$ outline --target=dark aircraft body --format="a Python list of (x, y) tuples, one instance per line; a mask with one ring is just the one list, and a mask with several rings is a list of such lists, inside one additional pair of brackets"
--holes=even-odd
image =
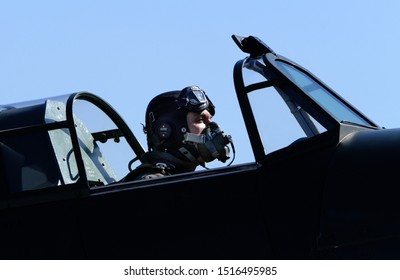
[[(140, 181), (121, 182), (106, 157), (106, 145), (127, 147), (132, 166), (139, 163), (144, 150), (128, 126), (109, 104), (92, 93), (82, 92), (0, 107), (0, 259), (400, 259), (400, 204), (398, 200), (400, 193), (396, 168), (400, 166), (400, 129), (385, 129), (374, 123), (306, 69), (275, 52), (256, 37), (231, 36), (246, 56), (235, 64), (233, 74), (236, 93), (254, 156), (253, 162)], [(80, 103), (96, 112), (87, 119), (83, 119)], [(89, 126), (90, 121), (109, 125), (106, 129)]]

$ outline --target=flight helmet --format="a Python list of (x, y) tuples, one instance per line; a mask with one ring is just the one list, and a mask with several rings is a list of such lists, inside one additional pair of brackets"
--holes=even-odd
[(200, 112), (207, 109), (213, 117), (215, 113), (215, 107), (204, 91), (197, 86), (188, 86), (181, 90), (165, 92), (153, 98), (149, 103), (146, 111), (145, 122), (145, 126), (144, 130), (146, 134), (148, 147), (149, 151), (158, 151), (169, 152), (179, 159), (187, 161), (195, 162), (199, 155), (196, 146), (184, 142), (184, 136), (189, 130), (187, 122), (187, 114), (189, 111), (196, 112)]

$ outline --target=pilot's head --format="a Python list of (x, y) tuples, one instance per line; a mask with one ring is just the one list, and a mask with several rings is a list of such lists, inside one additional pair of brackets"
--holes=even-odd
[[(219, 133), (213, 130), (220, 128), (211, 120), (215, 113), (215, 107), (204, 91), (197, 86), (190, 86), (178, 91), (172, 91), (163, 93), (153, 98), (148, 105), (146, 112), (146, 118), (145, 131), (147, 135), (147, 142), (149, 151), (157, 151), (168, 152), (181, 160), (196, 163), (196, 165), (211, 161), (217, 158), (221, 161), (225, 162), (229, 157), (228, 141), (218, 141), (217, 146), (214, 150), (209, 151), (205, 146), (205, 142), (212, 141), (206, 146), (212, 146), (213, 138), (210, 134), (210, 128), (215, 136)], [(219, 134), (225, 137), (220, 130)]]

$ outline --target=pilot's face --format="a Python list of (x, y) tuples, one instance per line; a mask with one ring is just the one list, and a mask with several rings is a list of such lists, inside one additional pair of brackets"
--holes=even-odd
[(190, 132), (195, 134), (200, 135), (201, 133), (211, 121), (212, 117), (208, 110), (204, 110), (201, 112), (188, 112), (187, 117), (187, 121), (188, 127)]

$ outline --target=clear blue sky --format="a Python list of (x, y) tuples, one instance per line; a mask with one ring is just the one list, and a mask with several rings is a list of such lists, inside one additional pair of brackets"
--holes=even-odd
[(87, 0), (45, 1), (41, 0), (27, 1), (1, 1), (0, 8), (0, 32), (1, 36), (0, 53), (0, 104), (5, 104), (80, 91), (89, 91), (98, 95), (110, 103), (122, 116), (145, 147), (145, 142), (142, 127), (146, 107), (151, 98), (162, 92), (179, 89), (189, 85), (198, 85), (206, 91), (216, 106), (215, 120), (234, 140), (237, 153), (235, 164), (253, 160), (234, 90), (232, 72), (235, 62), (245, 57), (232, 41), (231, 34), (246, 36), (253, 35), (265, 41), (274, 51), (287, 57), (307, 68), (379, 125), (387, 127), (400, 127), (400, 91), (398, 87), (400, 58), (400, 0), (380, 1), (363, 0), (329, 1), (312, 0), (272, 1), (265, 0), (227, 1), (143, 1), (129, 0), (101, 1)]

